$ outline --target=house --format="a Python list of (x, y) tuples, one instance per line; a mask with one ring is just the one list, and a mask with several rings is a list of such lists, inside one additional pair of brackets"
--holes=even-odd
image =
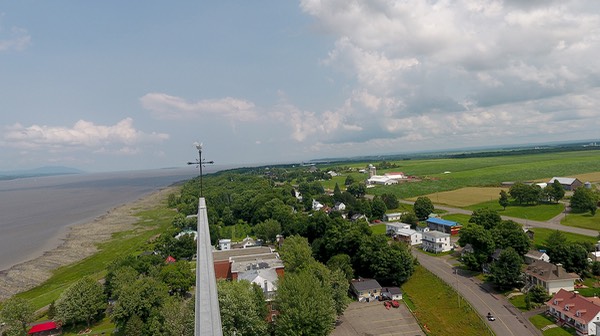
[(231, 248), (231, 239), (220, 239), (219, 242), (219, 246), (220, 250), (230, 250)]
[(53, 336), (62, 334), (61, 325), (53, 321), (49, 321), (34, 325), (31, 327), (27, 334), (34, 336)]
[(248, 236), (245, 238), (240, 242), (232, 243), (231, 248), (234, 249), (245, 248), (257, 246), (261, 246), (263, 242), (261, 241), (263, 240), (256, 240), (253, 238)]
[(346, 205), (344, 203), (340, 202), (336, 202), (336, 203), (333, 208), (334, 211), (338, 211), (340, 212), (345, 210), (346, 209)]
[(571, 191), (583, 185), (581, 181), (576, 178), (564, 177), (554, 177), (548, 181), (548, 184), (552, 184), (556, 180), (558, 180), (565, 190)]
[(176, 261), (177, 260), (173, 257), (169, 255), (165, 260), (165, 263), (169, 264), (171, 263), (175, 263)]
[(524, 271), (525, 277), (525, 285), (524, 290), (527, 291), (534, 286), (539, 285), (545, 288), (548, 293), (552, 295), (562, 289), (569, 291), (574, 290), (574, 281), (580, 278), (576, 273), (569, 273), (565, 271), (561, 264), (554, 264), (541, 260), (537, 260), (526, 266)]
[(445, 233), (437, 231), (430, 231), (422, 233), (422, 250), (436, 253), (440, 253), (450, 251), (452, 250), (452, 245), (450, 239), (450, 234)]
[(181, 232), (176, 235), (175, 238), (179, 240), (182, 237), (186, 235), (192, 235), (195, 242), (197, 239), (197, 231), (195, 230), (189, 230), (189, 229)]
[(537, 260), (541, 260), (547, 262), (551, 261), (550, 260), (549, 256), (544, 251), (530, 250), (524, 256), (525, 265), (526, 264), (530, 264)]
[(402, 218), (400, 217), (405, 213), (388, 213), (383, 215), (383, 220), (387, 222), (398, 221)]
[(335, 177), (339, 175), (337, 172), (333, 171), (328, 171), (327, 174), (328, 174), (332, 177)]
[(360, 221), (358, 220), (365, 219), (366, 221), (367, 217), (363, 214), (358, 213), (353, 215), (352, 215), (350, 219), (353, 222)]
[(467, 243), (461, 250), (460, 253), (461, 257), (463, 257), (468, 254), (472, 253), (476, 252), (475, 251), (471, 244)]
[(453, 235), (457, 235), (461, 227), (457, 222), (446, 220), (440, 218), (434, 217), (429, 217), (426, 221), (427, 225), (431, 230), (436, 231), (447, 233)]
[(386, 297), (392, 300), (402, 300), (403, 296), (401, 291), (399, 287), (385, 287), (387, 288), (382, 288), (382, 296)]
[(369, 301), (376, 300), (381, 293), (382, 288), (378, 282), (374, 279), (360, 278), (352, 281), (351, 280), (350, 289), (354, 294), (357, 298), (359, 302)]
[(314, 211), (318, 211), (322, 209), (325, 206), (320, 203), (321, 202), (314, 200), (316, 199), (313, 199), (312, 204), (312, 208)]
[(396, 234), (399, 230), (404, 229), (410, 229), (410, 224), (403, 223), (397, 222), (387, 222), (386, 225), (386, 234), (392, 235)]
[(262, 289), (267, 307), (269, 311), (267, 318), (270, 323), (279, 314), (273, 301), (277, 288), (277, 278), (284, 276), (284, 265), (277, 252), (270, 248), (258, 246), (239, 249), (234, 249), (223, 251), (213, 251), (213, 259), (216, 278), (237, 281), (246, 280), (257, 285)]
[(401, 229), (396, 231), (395, 236), (396, 239), (404, 242), (412, 246), (413, 245), (418, 245), (422, 243), (422, 233), (415, 230), (409, 229)]
[(546, 303), (547, 307), (547, 313), (557, 319), (557, 324), (572, 326), (580, 336), (587, 335), (597, 335), (600, 331), (598, 327), (600, 324), (600, 301), (597, 297), (591, 298), (582, 297), (578, 292), (571, 292), (561, 289)]

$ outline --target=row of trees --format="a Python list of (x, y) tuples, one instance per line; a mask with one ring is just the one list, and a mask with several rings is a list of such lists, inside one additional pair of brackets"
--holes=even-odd
[[(549, 184), (543, 189), (539, 186), (535, 184), (516, 183), (510, 187), (508, 194), (520, 205), (523, 204), (536, 204), (540, 202), (554, 202), (558, 203), (565, 195), (565, 190), (558, 180), (554, 180), (553, 184)], [(501, 200), (506, 200), (506, 195), (501, 195)], [(509, 203), (500, 203), (504, 208)]]

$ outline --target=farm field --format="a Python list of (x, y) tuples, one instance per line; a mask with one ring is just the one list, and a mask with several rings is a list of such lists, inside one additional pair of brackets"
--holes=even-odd
[[(507, 156), (458, 159), (407, 160), (394, 162), (398, 167), (387, 170), (378, 171), (378, 174), (383, 174), (388, 171), (401, 171), (408, 175), (413, 175), (422, 178), (421, 182), (402, 183), (390, 186), (378, 186), (367, 190), (369, 194), (380, 195), (384, 193), (391, 193), (403, 199), (419, 196), (438, 193), (468, 187), (499, 187), (503, 181), (522, 181), (545, 180), (557, 176), (584, 176), (594, 181), (600, 173), (600, 162), (597, 151), (583, 151), (581, 152), (567, 152), (547, 154), (538, 154)], [(357, 177), (366, 180), (366, 175), (358, 173)]]
[[(424, 195), (430, 199), (436, 204), (442, 204), (454, 207), (462, 208), (482, 203), (488, 201), (498, 201), (500, 190), (504, 190), (508, 192), (508, 188), (492, 187), (494, 188), (467, 187), (459, 189)], [(408, 199), (415, 202), (416, 197)]]

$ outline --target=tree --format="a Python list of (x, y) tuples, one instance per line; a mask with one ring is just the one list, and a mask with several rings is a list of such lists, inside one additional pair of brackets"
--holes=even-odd
[(509, 197), (505, 190), (501, 190), (500, 193), (499, 204), (503, 207), (504, 211), (509, 204)]
[(286, 239), (279, 252), (285, 266), (286, 272), (294, 272), (304, 267), (308, 264), (314, 261), (311, 248), (306, 238), (299, 236), (291, 236)]
[(469, 223), (474, 223), (483, 227), (488, 230), (492, 229), (502, 221), (501, 216), (494, 210), (487, 208), (481, 208), (474, 211), (473, 212), (470, 219), (469, 218)]
[(277, 220), (273, 219), (268, 219), (255, 225), (253, 229), (255, 234), (257, 238), (262, 239), (267, 242), (274, 242), (278, 234), (281, 234), (281, 225)]
[(550, 299), (550, 295), (549, 295), (544, 287), (539, 285), (535, 285), (537, 286), (534, 286), (529, 290), (527, 294), (532, 302), (539, 304), (542, 304), (546, 302)]
[(510, 220), (500, 222), (492, 231), (492, 235), (496, 246), (496, 248), (504, 249), (511, 246), (520, 256), (524, 256), (529, 250), (531, 246), (531, 241), (528, 235), (523, 230), (521, 224), (515, 222)]
[(253, 288), (253, 284), (246, 280), (238, 281), (226, 281), (222, 280), (217, 282), (217, 290), (224, 336), (244, 335), (253, 336), (259, 336), (266, 335), (268, 327), (266, 320), (266, 316), (263, 315), (263, 308), (266, 304), (264, 297), (260, 299), (256, 296)]
[(353, 176), (351, 175), (347, 175), (347, 176), (345, 180), (344, 185), (347, 187), (355, 183), (355, 180)]
[(392, 194), (388, 194), (386, 193), (381, 195), (381, 198), (384, 202), (388, 210), (390, 209), (394, 209), (398, 208), (400, 204), (396, 195)]
[(419, 220), (423, 220), (427, 219), (430, 214), (434, 212), (434, 206), (430, 199), (428, 197), (423, 196), (419, 197), (418, 197), (413, 206), (413, 209), (415, 214)]
[(340, 188), (337, 182), (336, 183), (334, 188), (333, 197), (336, 202), (342, 202), (342, 193)]
[(366, 192), (366, 187), (365, 183), (359, 182), (355, 182), (347, 187), (347, 191), (355, 197), (358, 198), (364, 196)]
[(385, 284), (392, 284), (398, 286), (408, 280), (414, 271), (414, 259), (405, 244), (397, 242), (388, 243), (387, 237), (381, 235), (366, 236), (360, 246), (355, 263), (361, 275), (367, 277), (372, 277)]
[(34, 319), (34, 309), (30, 302), (21, 298), (14, 296), (3, 302), (0, 312), (0, 320), (6, 324), (5, 329), (8, 335), (26, 335), (30, 324)]
[(376, 196), (373, 200), (372, 203), (371, 207), (372, 217), (376, 219), (382, 219), (387, 209), (386, 205), (383, 200), (379, 197)]
[(564, 196), (565, 192), (564, 188), (561, 184), (556, 178), (554, 182), (546, 187), (548, 190), (548, 196), (556, 202), (558, 203)]
[(92, 320), (105, 310), (107, 306), (106, 296), (105, 296), (102, 285), (97, 281), (89, 277), (83, 277), (64, 291), (56, 302), (56, 315), (65, 323), (73, 323), (86, 322), (87, 326), (91, 325)]
[(182, 296), (195, 284), (195, 275), (191, 268), (189, 263), (185, 261), (177, 261), (177, 262), (168, 264), (161, 269), (159, 274), (160, 278), (168, 287), (171, 293), (176, 293)]
[(301, 270), (298, 272), (293, 272), (287, 273), (280, 281), (276, 296), (276, 301), (280, 312), (274, 326), (276, 336), (298, 336), (303, 335), (326, 336), (332, 331), (336, 317), (335, 305), (331, 293), (327, 287), (323, 286), (319, 278), (310, 270)]
[(404, 212), (400, 217), (401, 222), (408, 224), (410, 224), (412, 228), (413, 227), (417, 225), (419, 220), (415, 214), (414, 212), (410, 211), (408, 212)]
[(195, 299), (181, 300), (172, 297), (163, 306), (160, 314), (164, 321), (162, 325), (164, 332), (164, 336), (194, 336), (195, 320)]
[(493, 263), (491, 267), (490, 274), (492, 281), (499, 289), (503, 290), (521, 286), (522, 281), (522, 276), (521, 267), (522, 261), (521, 257), (512, 247), (508, 247), (501, 252), (498, 260)]
[(583, 212), (590, 211), (593, 217), (596, 213), (597, 207), (597, 197), (591, 190), (584, 187), (578, 187), (574, 192), (571, 198), (570, 203), (571, 208), (579, 212)]
[(111, 315), (112, 320), (120, 327), (124, 327), (127, 322), (132, 316), (136, 315), (146, 323), (151, 314), (160, 311), (168, 296), (168, 289), (166, 285), (152, 277), (142, 276), (135, 281), (125, 286), (121, 291), (120, 295), (113, 308)]
[(544, 243), (546, 250), (551, 262), (555, 264), (558, 263), (564, 263), (567, 258), (568, 253), (565, 248), (567, 244), (567, 239), (563, 232), (558, 230), (555, 230), (547, 237)]
[(535, 185), (527, 185), (520, 183), (516, 183), (510, 187), (509, 192), (510, 196), (517, 201), (518, 204), (526, 204), (537, 203), (540, 199), (542, 194), (542, 190), (539, 186)]
[(346, 254), (337, 254), (330, 258), (327, 262), (327, 267), (333, 271), (338, 270), (342, 272), (345, 276), (348, 281), (354, 278), (354, 273), (350, 256)]
[(139, 316), (135, 315), (133, 315), (127, 322), (125, 325), (125, 335), (132, 336), (143, 336), (145, 327), (144, 323), (140, 318)]
[(461, 227), (460, 237), (458, 241), (459, 245), (463, 247), (470, 244), (473, 249), (473, 253), (468, 253), (463, 256), (463, 263), (472, 270), (479, 271), (482, 269), (482, 265), (486, 262), (488, 258), (493, 252), (495, 248), (495, 243), (491, 231), (484, 229), (484, 227), (473, 223), (469, 223), (462, 228)]

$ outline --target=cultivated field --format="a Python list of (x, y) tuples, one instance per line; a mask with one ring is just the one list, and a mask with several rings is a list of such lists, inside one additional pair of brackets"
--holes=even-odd
[[(498, 200), (500, 191), (504, 190), (508, 192), (508, 189), (496, 187), (497, 188), (490, 188), (467, 187), (460, 189), (424, 195), (437, 204), (443, 204), (455, 207), (465, 207), (481, 203), (492, 200)], [(416, 200), (416, 197), (409, 199), (413, 201)]]

